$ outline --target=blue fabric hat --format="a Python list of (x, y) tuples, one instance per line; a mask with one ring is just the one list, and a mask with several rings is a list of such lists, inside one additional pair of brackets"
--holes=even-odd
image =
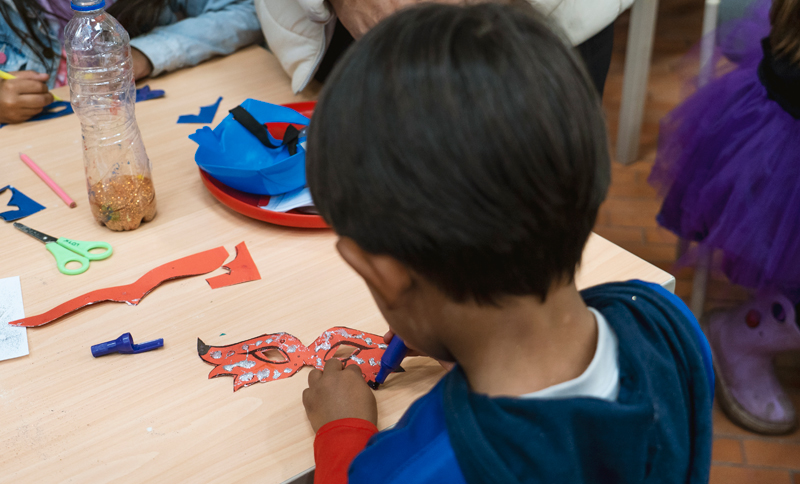
[[(224, 184), (241, 191), (263, 195), (273, 195), (285, 193), (306, 186), (304, 135), (297, 137), (297, 131), (290, 128), (284, 141), (275, 138), (264, 128), (264, 123), (289, 123), (299, 125), (308, 125), (309, 119), (290, 108), (251, 99), (247, 99), (238, 107), (232, 110), (213, 131), (208, 127), (201, 128), (188, 137), (200, 145), (194, 158), (199, 167)], [(296, 135), (292, 143), (288, 140), (290, 131)]]

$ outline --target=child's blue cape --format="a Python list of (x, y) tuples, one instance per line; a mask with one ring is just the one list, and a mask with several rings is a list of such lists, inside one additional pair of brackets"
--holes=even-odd
[[(245, 112), (236, 108), (212, 131), (208, 126), (200, 129), (188, 137), (200, 145), (194, 158), (199, 167), (224, 184), (241, 191), (263, 195), (273, 195), (285, 193), (306, 186), (304, 134), (291, 143), (276, 139), (264, 128), (264, 123), (288, 123), (307, 126), (310, 120), (292, 109), (247, 98), (240, 106)], [(242, 114), (257, 121), (246, 128), (243, 123)], [(260, 138), (252, 133), (261, 128)], [(234, 113), (239, 114), (235, 120)]]

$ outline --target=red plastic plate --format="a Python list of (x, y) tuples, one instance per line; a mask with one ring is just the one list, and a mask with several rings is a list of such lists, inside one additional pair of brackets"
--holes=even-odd
[[(269, 202), (270, 197), (266, 195), (259, 195), (247, 193), (231, 188), (212, 177), (202, 170), (199, 170), (204, 185), (215, 198), (223, 204), (235, 211), (249, 217), (259, 220), (278, 225), (301, 228), (328, 228), (328, 226), (320, 216), (305, 214), (276, 212), (260, 208)], [(294, 109), (305, 116), (310, 117), (314, 109), (316, 101), (292, 103), (283, 105)], [(271, 123), (267, 126), (273, 136), (282, 138), (288, 123)]]

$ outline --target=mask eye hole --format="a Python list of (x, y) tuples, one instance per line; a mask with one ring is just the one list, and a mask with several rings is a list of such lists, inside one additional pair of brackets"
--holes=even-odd
[(268, 362), (273, 363), (284, 363), (288, 361), (286, 357), (283, 352), (275, 348), (267, 348), (262, 350), (258, 353), (261, 359)]
[(332, 358), (336, 358), (344, 360), (349, 358), (353, 355), (357, 353), (361, 348), (344, 343), (342, 343), (329, 350), (326, 356), (326, 360)]

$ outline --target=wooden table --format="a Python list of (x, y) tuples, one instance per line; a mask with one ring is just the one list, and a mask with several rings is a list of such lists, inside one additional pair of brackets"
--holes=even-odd
[[(159, 216), (131, 233), (114, 233), (96, 224), (90, 214), (85, 189), (78, 117), (72, 116), (0, 129), (1, 184), (12, 184), (48, 208), (23, 220), (25, 224), (51, 235), (110, 242), (116, 251), (110, 259), (92, 263), (90, 271), (78, 276), (61, 275), (43, 245), (3, 223), (0, 227), (0, 278), (20, 275), (26, 315), (32, 316), (90, 290), (130, 283), (150, 269), (175, 259), (222, 245), (233, 255), (235, 243), (246, 241), (263, 280), (212, 290), (201, 276), (164, 283), (135, 307), (110, 302), (87, 308), (46, 327), (28, 330), (30, 355), (0, 363), (0, 482), (253, 482), (278, 483), (313, 466), (313, 435), (300, 401), (308, 370), (293, 378), (247, 387), (234, 394), (232, 378), (206, 379), (211, 367), (197, 357), (196, 338), (218, 345), (235, 343), (264, 333), (287, 331), (308, 343), (332, 326), (342, 325), (382, 334), (387, 328), (363, 283), (336, 254), (331, 231), (288, 229), (248, 219), (222, 206), (203, 188), (193, 158), (196, 145), (186, 137), (200, 126), (176, 123), (176, 119), (224, 96), (215, 124), (232, 108), (248, 97), (279, 103), (308, 99), (314, 91), (297, 98), (290, 93), (289, 79), (269, 52), (255, 46), (237, 54), (147, 82), (154, 89), (165, 89), (167, 97), (138, 104), (135, 111), (153, 165)], [(639, 278), (670, 285), (671, 276), (595, 235), (587, 248), (578, 284), (582, 287), (613, 280)], [(393, 378), (377, 393), (381, 428), (393, 424), (414, 399), (426, 392), (443, 373), (436, 364), (418, 357), (403, 364), (408, 371)], [(137, 342), (164, 337), (165, 348), (144, 354), (92, 358), (89, 346), (115, 338), (130, 331)], [(79, 203), (71, 210), (16, 157), (19, 150), (27, 153)], [(3, 207), (11, 194), (0, 195)]]

